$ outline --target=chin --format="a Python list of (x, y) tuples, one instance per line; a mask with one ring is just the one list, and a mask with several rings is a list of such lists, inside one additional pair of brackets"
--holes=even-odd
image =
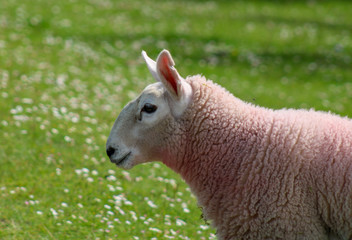
[(152, 162), (150, 161), (146, 161), (146, 159), (139, 154), (132, 153), (128, 158), (121, 162), (115, 165), (118, 167), (125, 170), (129, 170), (133, 168), (134, 166), (142, 164), (148, 162)]
[(116, 164), (117, 167), (122, 169), (127, 170), (131, 169), (136, 165), (134, 164), (133, 163), (133, 162), (129, 160), (130, 161), (121, 162), (123, 163)]

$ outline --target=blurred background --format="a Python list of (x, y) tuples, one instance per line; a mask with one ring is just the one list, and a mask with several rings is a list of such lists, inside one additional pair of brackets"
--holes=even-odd
[(248, 0), (244, 1), (166, 0), (61, 0), (0, 0), (0, 239), (215, 239), (215, 232), (202, 217), (195, 199), (182, 179), (159, 163), (138, 166), (128, 172), (116, 168), (105, 156), (105, 142), (115, 119), (124, 105), (133, 98), (148, 84), (154, 82), (140, 55), (143, 49), (153, 58), (164, 48), (172, 53), (179, 73), (184, 77), (200, 73), (225, 87), (236, 96), (247, 102), (271, 108), (312, 108), (352, 117), (352, 2), (340, 0), (330, 1)]

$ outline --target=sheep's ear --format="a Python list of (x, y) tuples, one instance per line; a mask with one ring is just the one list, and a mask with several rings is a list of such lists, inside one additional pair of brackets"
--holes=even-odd
[(142, 55), (145, 61), (150, 72), (156, 81), (160, 81), (160, 79), (157, 72), (156, 67), (156, 62), (150, 58), (148, 56), (145, 51), (142, 51)]
[(157, 59), (156, 66), (156, 68), (157, 74), (160, 80), (166, 88), (171, 95), (171, 96), (177, 100), (179, 100), (182, 96), (183, 91), (182, 90), (182, 81), (184, 81), (177, 71), (174, 67), (174, 62), (170, 54), (167, 50), (163, 50), (159, 55)]

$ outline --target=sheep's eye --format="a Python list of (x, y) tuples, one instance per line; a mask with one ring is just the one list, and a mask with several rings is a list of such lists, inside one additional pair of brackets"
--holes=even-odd
[(149, 114), (155, 112), (157, 110), (157, 106), (149, 103), (146, 103), (143, 107), (141, 111), (144, 112), (148, 113)]

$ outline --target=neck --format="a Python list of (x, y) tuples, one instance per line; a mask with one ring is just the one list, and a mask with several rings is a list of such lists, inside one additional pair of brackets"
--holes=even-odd
[[(181, 147), (169, 150), (165, 157), (163, 162), (177, 173), (179, 173), (191, 188), (192, 192), (197, 196), (198, 202), (204, 209), (204, 213), (206, 217), (213, 220), (222, 218), (220, 217), (223, 206), (220, 203), (222, 197), (228, 193), (228, 187), (233, 194), (241, 189), (242, 182), (241, 178), (248, 170), (246, 164), (257, 150), (255, 148), (263, 142), (263, 138), (270, 127), (268, 115), (269, 111), (245, 103), (229, 94), (225, 95), (223, 99), (210, 94), (207, 99), (202, 99), (202, 105), (197, 102), (191, 106), (192, 112), (186, 118), (192, 120), (187, 129), (187, 133), (176, 141), (182, 142)], [(218, 111), (217, 106), (222, 106), (222, 110)], [(209, 82), (206, 87), (209, 87)], [(229, 98), (231, 101), (229, 105)]]

